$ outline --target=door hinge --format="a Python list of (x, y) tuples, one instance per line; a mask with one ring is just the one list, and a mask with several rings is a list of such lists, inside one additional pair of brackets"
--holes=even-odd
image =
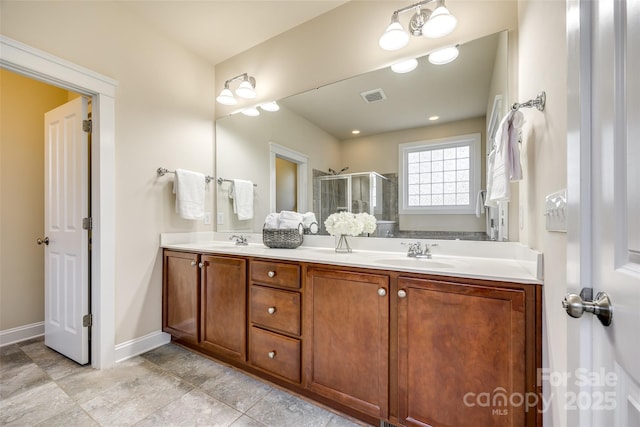
[(89, 133), (93, 132), (92, 131), (92, 120), (88, 119), (90, 120), (83, 120), (82, 125), (83, 131)]
[(82, 223), (82, 228), (86, 230), (92, 230), (93, 223), (92, 222), (92, 218), (90, 217), (86, 217), (88, 218), (83, 218)]
[(83, 327), (91, 327), (92, 325), (92, 314), (88, 314), (84, 315), (82, 320), (83, 322)]

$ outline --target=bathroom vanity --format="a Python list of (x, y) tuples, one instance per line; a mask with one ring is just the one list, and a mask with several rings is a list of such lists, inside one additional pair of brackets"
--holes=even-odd
[(418, 426), (541, 426), (541, 386), (537, 381), (537, 371), (541, 366), (541, 281), (536, 275), (537, 263), (514, 259), (433, 254), (433, 259), (411, 259), (399, 251), (357, 250), (349, 254), (336, 254), (332, 247), (301, 247), (294, 250), (267, 248), (258, 243), (240, 247), (226, 242), (163, 243), (163, 330), (176, 342), (377, 426), (382, 420), (395, 425)]

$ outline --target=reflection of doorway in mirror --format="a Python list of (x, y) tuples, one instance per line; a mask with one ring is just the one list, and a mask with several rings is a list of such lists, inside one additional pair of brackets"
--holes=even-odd
[(280, 157), (276, 155), (276, 212), (281, 212), (282, 210), (293, 211), (297, 211), (297, 171), (298, 167), (296, 163)]
[[(291, 207), (295, 206), (292, 210), (304, 213), (307, 209), (308, 179), (307, 181), (308, 161), (308, 156), (305, 154), (275, 143), (269, 142), (270, 161), (269, 208), (269, 212), (279, 212), (282, 210), (279, 205), (277, 197), (282, 196), (290, 198), (286, 203)], [(294, 178), (295, 186), (288, 185), (287, 187), (278, 188), (277, 163), (285, 161), (291, 163), (295, 166)]]

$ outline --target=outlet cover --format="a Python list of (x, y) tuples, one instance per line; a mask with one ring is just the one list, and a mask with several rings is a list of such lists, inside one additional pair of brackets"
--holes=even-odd
[(545, 209), (546, 229), (547, 231), (567, 232), (567, 200), (566, 189), (546, 195)]

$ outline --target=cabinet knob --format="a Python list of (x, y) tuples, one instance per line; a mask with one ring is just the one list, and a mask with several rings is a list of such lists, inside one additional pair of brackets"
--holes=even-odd
[(379, 296), (385, 296), (387, 293), (386, 289), (382, 288), (379, 288), (377, 292)]
[(276, 352), (275, 350), (268, 352), (268, 356), (270, 359), (274, 359), (276, 356)]
[(398, 291), (398, 297), (401, 298), (405, 298), (407, 296), (407, 292), (405, 290), (401, 289), (399, 290)]
[(274, 314), (276, 312), (276, 308), (274, 307), (269, 307), (268, 310), (267, 310), (269, 314)]
[(203, 262), (199, 262), (201, 263), (198, 263), (199, 268), (201, 268), (205, 267), (205, 263)]
[(195, 261), (191, 261), (191, 266), (196, 266), (197, 264), (197, 262)]
[(268, 277), (272, 278), (276, 276), (276, 272), (274, 271), (268, 271)]

